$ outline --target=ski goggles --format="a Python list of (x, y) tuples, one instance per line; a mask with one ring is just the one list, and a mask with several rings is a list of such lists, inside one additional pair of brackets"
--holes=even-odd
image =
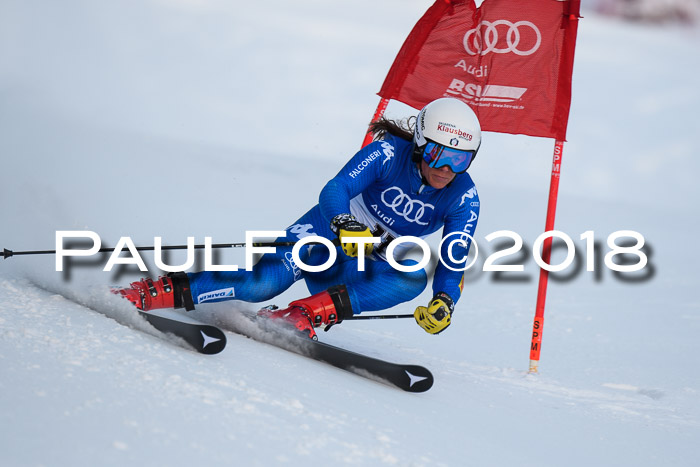
[(468, 168), (476, 153), (476, 150), (460, 150), (429, 141), (423, 149), (422, 156), (425, 162), (432, 168), (440, 168), (447, 165), (455, 174), (464, 173)]

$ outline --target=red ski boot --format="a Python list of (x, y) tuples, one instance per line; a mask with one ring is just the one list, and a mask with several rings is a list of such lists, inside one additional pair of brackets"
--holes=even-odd
[(318, 340), (314, 328), (323, 325), (331, 326), (340, 322), (344, 319), (353, 315), (348, 293), (345, 286), (334, 286), (327, 290), (306, 298), (291, 302), (287, 308), (282, 310), (262, 309), (259, 315), (275, 320), (279, 319), (291, 324), (303, 334), (311, 339)]
[(141, 310), (146, 311), (154, 309), (171, 308), (180, 308), (184, 307), (188, 311), (193, 310), (194, 306), (190, 291), (189, 281), (187, 277), (186, 273), (172, 273), (167, 276), (163, 276), (155, 280), (147, 278), (130, 284), (130, 288), (113, 288), (112, 293), (120, 295), (128, 300)]

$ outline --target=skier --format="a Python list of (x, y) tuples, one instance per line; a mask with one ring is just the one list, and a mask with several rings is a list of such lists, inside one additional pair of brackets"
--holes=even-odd
[[(318, 204), (286, 229), (286, 235), (276, 241), (295, 241), (312, 234), (336, 241), (338, 255), (331, 267), (323, 272), (302, 271), (292, 259), (291, 247), (277, 248), (276, 252), (265, 254), (251, 271), (171, 273), (156, 280), (146, 279), (131, 283), (130, 288), (114, 290), (145, 311), (160, 308), (177, 308), (194, 309), (195, 304), (233, 299), (251, 302), (267, 301), (285, 291), (297, 280), (304, 279), (312, 296), (289, 303), (286, 309), (261, 311), (265, 316), (289, 323), (311, 338), (316, 339), (315, 327), (340, 323), (344, 318), (363, 312), (385, 309), (416, 298), (427, 287), (427, 275), (424, 269), (403, 273), (386, 262), (386, 247), (393, 239), (403, 236), (425, 237), (443, 227), (443, 237), (455, 232), (463, 241), (452, 245), (452, 258), (455, 262), (466, 259), (470, 243), (466, 233), (473, 236), (479, 213), (479, 200), (473, 180), (466, 172), (476, 155), (481, 143), (480, 123), (468, 104), (453, 98), (440, 98), (426, 105), (415, 118), (401, 121), (382, 119), (370, 125), (375, 141), (360, 150), (321, 191)], [(433, 277), (433, 297), (427, 306), (418, 306), (414, 313), (415, 320), (427, 333), (436, 334), (449, 327), (455, 304), (462, 294), (463, 271), (438, 262)], [(329, 257), (328, 248), (308, 243), (300, 249), (299, 258), (307, 265), (323, 265)], [(381, 239), (379, 244), (364, 244), (365, 271), (358, 271), (358, 244), (352, 237), (373, 237)], [(394, 251), (395, 259), (411, 247), (403, 242)], [(409, 259), (398, 259), (401, 266), (414, 266), (416, 262)], [(442, 259), (447, 257), (447, 240), (440, 252)]]

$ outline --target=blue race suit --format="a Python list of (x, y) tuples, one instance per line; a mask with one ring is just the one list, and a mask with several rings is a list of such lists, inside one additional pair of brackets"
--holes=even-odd
[[(443, 227), (443, 238), (454, 231), (457, 238), (466, 238), (466, 244), (453, 244), (452, 257), (456, 262), (466, 258), (471, 241), (463, 234), (474, 235), (479, 213), (479, 200), (474, 183), (467, 173), (457, 175), (448, 186), (439, 190), (425, 184), (416, 163), (412, 162), (413, 143), (388, 134), (384, 140), (371, 143), (359, 151), (321, 191), (319, 203), (286, 229), (286, 235), (276, 241), (294, 241), (312, 234), (333, 240), (337, 236), (329, 229), (333, 216), (349, 212), (370, 228), (374, 237), (381, 237), (382, 241), (365, 263), (365, 271), (358, 271), (357, 258), (347, 257), (338, 246), (336, 260), (330, 268), (322, 272), (303, 272), (293, 261), (290, 247), (277, 248), (276, 252), (263, 255), (252, 271), (188, 273), (194, 304), (227, 299), (260, 302), (267, 301), (288, 289), (297, 280), (304, 279), (310, 292), (315, 294), (335, 285), (344, 284), (347, 288), (354, 314), (385, 309), (416, 298), (427, 286), (426, 271), (401, 272), (393, 268), (385, 259), (386, 247), (392, 239), (404, 236), (425, 237)], [(450, 269), (438, 261), (433, 278), (433, 293), (445, 292), (457, 303), (462, 291), (463, 271)], [(299, 257), (307, 265), (322, 265), (330, 257), (326, 246), (309, 244), (300, 249)], [(401, 265), (415, 265), (416, 261), (400, 258), (413, 244), (405, 243), (396, 248), (393, 255)], [(441, 256), (449, 265), (448, 247), (452, 241), (446, 240), (440, 252)], [(453, 262), (452, 267), (457, 270), (461, 264)]]

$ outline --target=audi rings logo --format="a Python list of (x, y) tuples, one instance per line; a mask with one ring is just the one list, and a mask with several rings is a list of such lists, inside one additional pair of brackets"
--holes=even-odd
[[(465, 35), (463, 41), (464, 47), (468, 54), (473, 55), (481, 54), (483, 56), (490, 52), (497, 53), (506, 53), (511, 52), (520, 56), (525, 56), (530, 55), (539, 49), (542, 39), (541, 33), (534, 23), (527, 21), (518, 21), (514, 23), (506, 20), (499, 20), (494, 22), (486, 21), (482, 21), (479, 26), (468, 31)], [(505, 32), (505, 37), (506, 47), (498, 47), (499, 43), (499, 34)], [(528, 37), (528, 44), (521, 44), (521, 32)], [(529, 38), (534, 32), (534, 43), (530, 48), (522, 49), (531, 43)], [(507, 26), (507, 29), (497, 28), (500, 26)]]
[(284, 256), (287, 261), (291, 267), (295, 280), (299, 280), (298, 279), (301, 275), (301, 271), (296, 263), (293, 258), (293, 254), (290, 252), (285, 252)]
[(434, 206), (411, 198), (407, 195), (398, 187), (394, 186), (383, 191), (381, 197), (382, 202), (388, 207), (393, 210), (394, 213), (403, 218), (410, 223), (416, 223), (419, 225), (426, 225), (429, 223), (421, 221), (427, 213), (427, 218), (431, 217), (427, 210), (433, 210)]

